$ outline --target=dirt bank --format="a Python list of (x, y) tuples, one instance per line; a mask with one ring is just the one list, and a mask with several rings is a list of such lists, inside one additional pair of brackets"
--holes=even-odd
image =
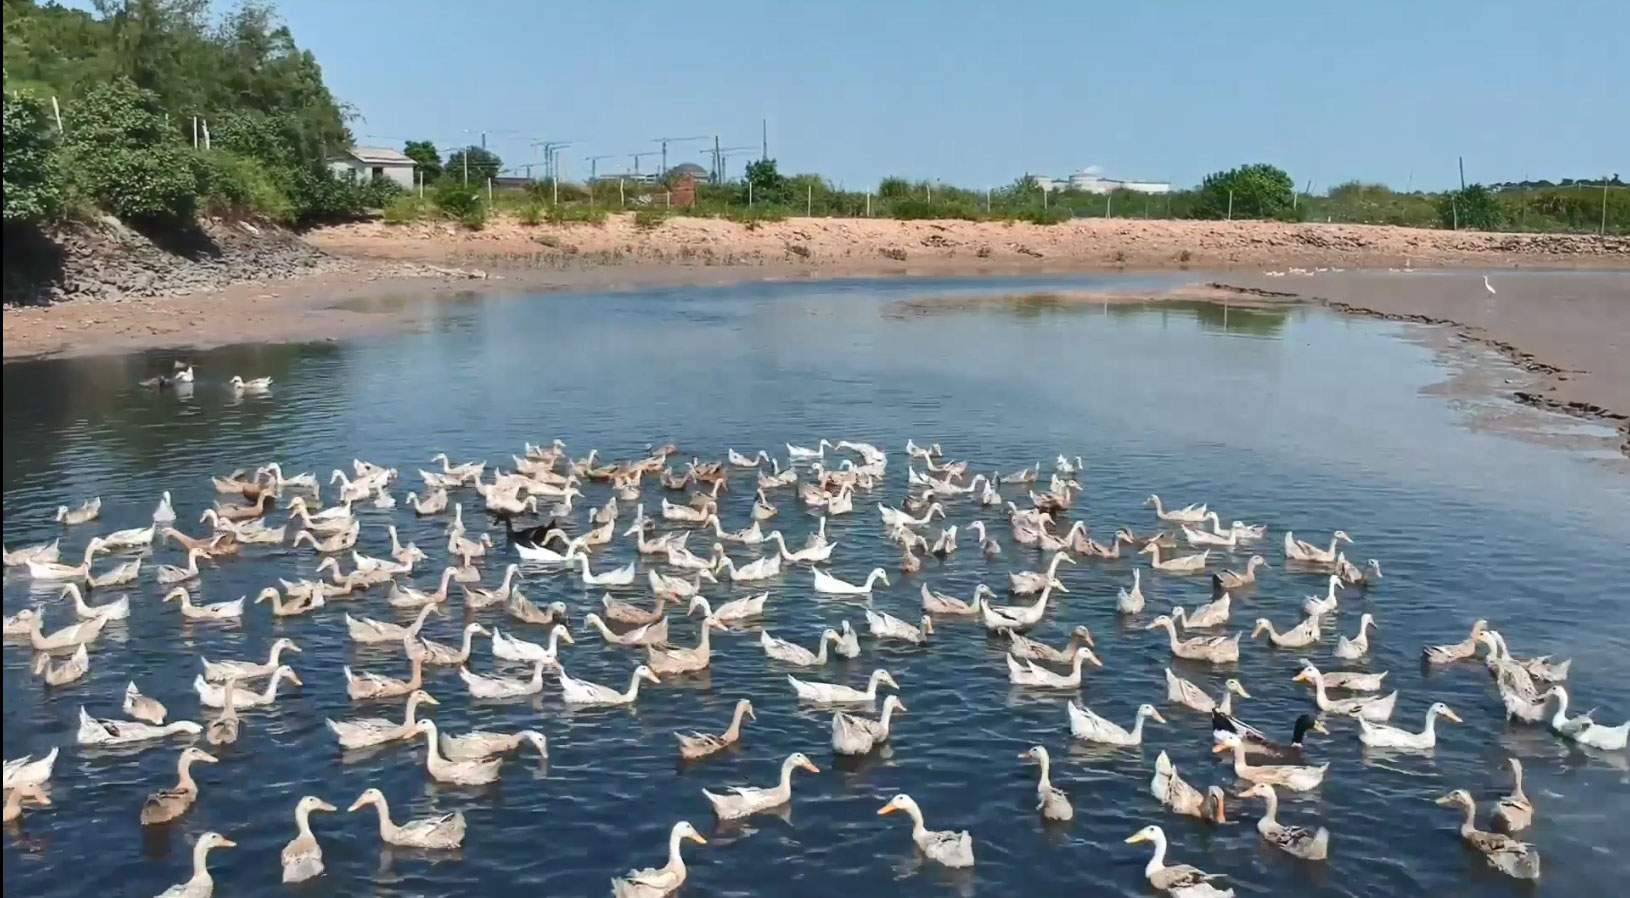
[(633, 215), (617, 215), (602, 224), (524, 226), (502, 220), (477, 233), (446, 224), (398, 226), (370, 223), (328, 228), (307, 236), (311, 244), (340, 254), (493, 268), (548, 271), (649, 263), (713, 266), (801, 266), (836, 274), (932, 271), (1086, 270), (1124, 267), (1208, 269), (1307, 267), (1630, 267), (1630, 237), (1452, 232), (1377, 226), (1116, 219), (1087, 219), (1045, 226), (1009, 222), (919, 221), (809, 218), (746, 226), (722, 220), (675, 217), (649, 228), (637, 227)]

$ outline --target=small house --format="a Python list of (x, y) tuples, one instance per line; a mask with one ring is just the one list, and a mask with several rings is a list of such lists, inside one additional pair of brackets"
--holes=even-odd
[(415, 187), (414, 164), (412, 159), (396, 149), (376, 147), (354, 147), (329, 159), (329, 168), (339, 175), (349, 174), (362, 184), (372, 179), (387, 178), (406, 188)]

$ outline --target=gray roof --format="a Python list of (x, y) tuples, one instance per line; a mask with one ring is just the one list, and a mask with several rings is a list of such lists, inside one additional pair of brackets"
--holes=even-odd
[(410, 166), (415, 164), (412, 159), (400, 151), (392, 148), (378, 147), (354, 147), (346, 151), (344, 155), (355, 159), (365, 164), (376, 165), (401, 165)]

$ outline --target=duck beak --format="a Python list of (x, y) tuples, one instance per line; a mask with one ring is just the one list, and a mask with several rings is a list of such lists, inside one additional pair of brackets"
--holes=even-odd
[(800, 765), (803, 769), (809, 772), (816, 773), (820, 772), (819, 768), (811, 762), (807, 761)]
[(1329, 735), (1329, 731), (1323, 721), (1315, 719), (1312, 730), (1323, 735)]
[(1434, 799), (1434, 803), (1438, 805), (1451, 805), (1456, 803), (1456, 800), (1450, 795), (1445, 795)]
[(338, 809), (333, 805), (325, 801), (321, 801), (315, 806), (319, 810), (334, 812)]
[(219, 847), (237, 847), (238, 843), (224, 837), (219, 840)]
[(1103, 662), (1095, 655), (1091, 655), (1088, 659), (1094, 666), (1099, 667), (1103, 667)]
[(1140, 831), (1127, 838), (1124, 840), (1126, 844), (1131, 844), (1145, 841), (1147, 837), (1144, 833)]
[(1292, 679), (1292, 682), (1304, 682), (1308, 677), (1305, 669), (1296, 674)]
[(354, 812), (365, 806), (366, 802), (360, 797), (347, 808), (347, 812)]
[(698, 833), (692, 832), (687, 835), (688, 839), (699, 844), (707, 844), (707, 840)]
[(1231, 747), (1226, 743), (1219, 742), (1213, 745), (1212, 750), (1212, 754), (1220, 754), (1231, 750)]
[(887, 815), (897, 810), (896, 806), (891, 803), (885, 805), (876, 812), (878, 816)]
[(1456, 712), (1449, 708), (1445, 708), (1441, 715), (1457, 723), (1463, 723), (1463, 721)]

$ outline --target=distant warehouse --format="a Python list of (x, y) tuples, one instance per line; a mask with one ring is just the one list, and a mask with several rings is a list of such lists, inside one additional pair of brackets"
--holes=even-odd
[(1107, 194), (1117, 190), (1126, 190), (1147, 194), (1166, 194), (1171, 192), (1171, 184), (1167, 181), (1110, 178), (1105, 176), (1094, 166), (1076, 172), (1066, 178), (1060, 178), (1043, 175), (1033, 175), (1036, 182), (1044, 190), (1050, 192), (1068, 189), (1091, 194)]

